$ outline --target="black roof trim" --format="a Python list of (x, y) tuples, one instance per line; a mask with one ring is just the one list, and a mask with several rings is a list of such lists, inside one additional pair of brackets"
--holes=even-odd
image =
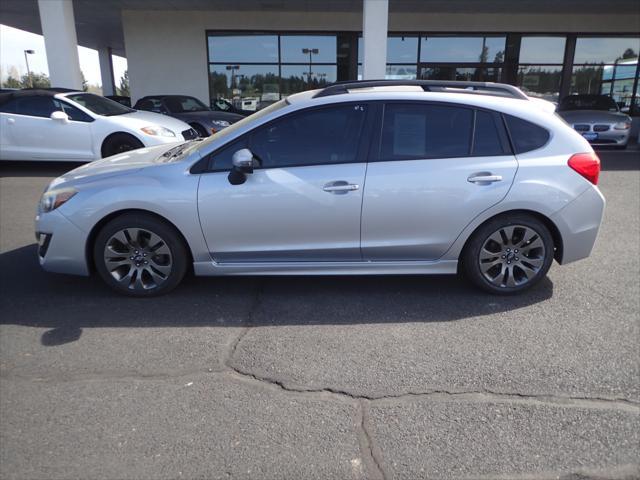
[(350, 93), (348, 90), (390, 86), (418, 86), (427, 92), (443, 92), (454, 93), (449, 89), (456, 89), (455, 93), (464, 93), (497, 96), (528, 100), (528, 97), (518, 88), (508, 84), (488, 82), (458, 81), (420, 80), (364, 80), (360, 81), (355, 81), (337, 82), (329, 85), (314, 95), (314, 98)]
[(38, 96), (48, 96), (52, 97), (60, 93), (68, 93), (73, 92), (84, 93), (77, 90), (62, 88), (28, 88), (24, 89), (18, 90), (8, 92), (0, 93), (0, 104), (3, 104), (15, 98)]

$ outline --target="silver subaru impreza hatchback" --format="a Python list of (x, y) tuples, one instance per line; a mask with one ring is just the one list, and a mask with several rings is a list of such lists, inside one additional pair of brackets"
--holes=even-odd
[(463, 274), (476, 285), (494, 294), (518, 293), (537, 284), (546, 274), (554, 260), (563, 265), (589, 256), (603, 216), (605, 201), (597, 186), (601, 163), (587, 141), (560, 118), (513, 86), (493, 83), (419, 81), (368, 81), (333, 84), (323, 89), (298, 93), (242, 120), (205, 140), (135, 150), (86, 164), (54, 180), (42, 196), (36, 220), (39, 262), (45, 270), (86, 276), (95, 271), (113, 289), (132, 296), (155, 296), (175, 288), (190, 268), (197, 275)]

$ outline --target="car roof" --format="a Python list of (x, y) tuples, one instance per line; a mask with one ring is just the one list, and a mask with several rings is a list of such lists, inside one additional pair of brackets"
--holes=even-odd
[(55, 88), (39, 89), (36, 88), (32, 89), (24, 89), (7, 92), (0, 93), (0, 104), (5, 103), (12, 99), (17, 98), (37, 96), (48, 96), (53, 97), (61, 93), (87, 93), (79, 91), (70, 89), (59, 88)]

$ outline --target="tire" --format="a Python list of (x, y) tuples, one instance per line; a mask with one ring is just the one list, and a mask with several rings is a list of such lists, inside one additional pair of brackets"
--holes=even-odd
[(195, 123), (189, 125), (198, 133), (199, 137), (204, 138), (208, 137), (210, 135), (202, 125)]
[(144, 147), (143, 143), (132, 135), (124, 133), (117, 133), (108, 137), (104, 142), (101, 149), (102, 159), (120, 153)]
[(544, 278), (553, 262), (554, 254), (553, 238), (547, 227), (535, 217), (525, 214), (506, 214), (491, 219), (477, 229), (467, 243), (461, 257), (462, 271), (469, 280), (478, 287), (490, 293), (504, 295), (515, 294), (531, 288)]
[(134, 297), (149, 297), (167, 293), (176, 287), (186, 274), (189, 262), (188, 250), (180, 235), (173, 226), (151, 215), (127, 213), (109, 221), (99, 232), (93, 245), (93, 256), (96, 269), (104, 282), (117, 292)]

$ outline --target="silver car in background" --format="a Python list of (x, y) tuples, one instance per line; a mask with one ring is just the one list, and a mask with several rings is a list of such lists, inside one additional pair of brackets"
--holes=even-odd
[(563, 265), (589, 256), (603, 216), (605, 201), (597, 187), (600, 163), (588, 142), (554, 114), (536, 105), (514, 86), (490, 83), (422, 81), (366, 81), (339, 84), (290, 96), (204, 140), (196, 140), (173, 147), (154, 147), (128, 152), (82, 166), (54, 180), (42, 196), (36, 220), (39, 262), (46, 271), (86, 275), (96, 271), (109, 286), (126, 295), (145, 296), (161, 294), (176, 287), (190, 268), (197, 275), (451, 274), (459, 271), (479, 287), (496, 294), (516, 293), (531, 287), (544, 278), (554, 259)]
[(564, 98), (559, 105), (557, 110), (559, 115), (587, 140), (594, 146), (609, 146), (624, 150), (628, 144), (631, 128), (631, 118), (620, 111), (618, 106), (609, 95), (589, 95), (571, 95)]

